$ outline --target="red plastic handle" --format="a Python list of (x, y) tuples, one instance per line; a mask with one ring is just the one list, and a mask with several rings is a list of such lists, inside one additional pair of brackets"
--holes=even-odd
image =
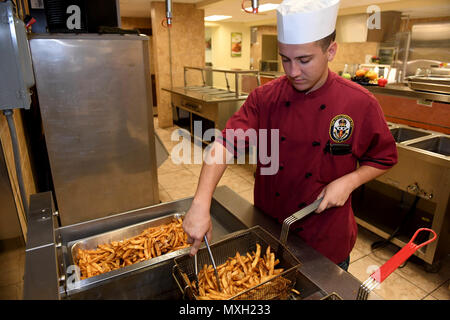
[[(416, 251), (420, 248), (432, 242), (436, 239), (437, 235), (432, 229), (424, 228), (419, 228), (415, 233), (409, 242), (398, 252), (390, 259), (378, 269), (370, 276), (379, 283), (383, 282), (390, 274), (394, 271), (405, 261)], [(413, 242), (414, 240), (421, 231), (428, 231), (434, 235), (432, 238), (418, 245)]]
[(172, 26), (173, 17), (172, 19), (171, 17), (171, 21), (170, 24), (167, 17), (165, 18), (163, 18), (161, 22), (162, 27), (167, 28), (171, 28)]
[(257, 14), (258, 12), (258, 8), (252, 8), (252, 11), (250, 11), (246, 10), (245, 5), (245, 1), (247, 0), (243, 0), (241, 6), (243, 11), (247, 13), (253, 14)]

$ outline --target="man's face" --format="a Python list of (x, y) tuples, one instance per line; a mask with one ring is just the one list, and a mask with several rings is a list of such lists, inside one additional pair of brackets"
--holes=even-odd
[(295, 89), (302, 91), (314, 90), (323, 84), (326, 79), (328, 67), (328, 62), (333, 59), (336, 51), (336, 42), (332, 43), (324, 53), (322, 49), (318, 44), (314, 42), (303, 44), (285, 44), (278, 42), (279, 53), (281, 57), (284, 70), (289, 80)]

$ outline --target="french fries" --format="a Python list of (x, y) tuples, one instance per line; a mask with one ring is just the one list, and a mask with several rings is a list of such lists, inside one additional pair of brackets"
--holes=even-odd
[(146, 229), (137, 236), (119, 241), (113, 241), (108, 244), (100, 244), (93, 250), (78, 249), (77, 253), (76, 262), (80, 269), (80, 278), (84, 279), (117, 269), (129, 265), (184, 248), (190, 246), (187, 242), (187, 236), (182, 228), (182, 218), (174, 220), (170, 223)]
[[(197, 299), (202, 300), (224, 300), (229, 299), (243, 292), (256, 286), (259, 286), (239, 296), (238, 299), (250, 299), (254, 300), (263, 299), (271, 299), (276, 297), (283, 293), (288, 292), (291, 281), (283, 277), (276, 277), (285, 270), (282, 268), (275, 269), (275, 266), (280, 262), (270, 250), (269, 245), (265, 254), (261, 256), (261, 246), (256, 243), (256, 252), (240, 255), (238, 251), (235, 256), (228, 258), (224, 264), (218, 266), (217, 269), (220, 280), (222, 291), (219, 291), (214, 273), (213, 266), (205, 264), (198, 274), (198, 285), (195, 280), (187, 282), (196, 292)], [(274, 279), (262, 285), (259, 284), (271, 279)], [(187, 275), (183, 274), (184, 279), (188, 279)]]

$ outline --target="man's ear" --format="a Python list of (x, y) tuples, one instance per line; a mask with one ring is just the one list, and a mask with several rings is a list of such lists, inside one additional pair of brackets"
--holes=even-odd
[(337, 52), (337, 44), (334, 40), (330, 45), (327, 50), (327, 58), (330, 63), (334, 58)]

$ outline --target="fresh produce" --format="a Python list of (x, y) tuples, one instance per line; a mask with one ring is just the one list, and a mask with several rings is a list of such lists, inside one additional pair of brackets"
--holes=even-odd
[(371, 62), (374, 63), (379, 63), (380, 62), (380, 58), (376, 56), (372, 56), (371, 58)]
[(380, 87), (385, 87), (388, 81), (388, 80), (382, 77), (381, 76), (378, 80), (378, 82), (377, 82)]
[(351, 80), (358, 83), (362, 85), (368, 85), (370, 80), (371, 79), (364, 77), (366, 76), (356, 76), (352, 78), (351, 79)]
[(368, 79), (373, 80), (377, 79), (378, 76), (377, 73), (371, 70), (369, 71), (365, 74), (365, 77), (370, 78)]
[[(358, 83), (362, 85), (379, 85), (384, 87), (386, 85), (387, 81), (386, 79), (382, 78), (378, 79), (378, 75), (376, 71), (365, 69), (360, 69), (356, 71), (355, 76), (351, 78), (351, 80)], [(380, 79), (384, 79), (380, 81), (379, 82)]]
[(367, 72), (367, 70), (365, 69), (360, 69), (358, 70), (357, 70), (355, 74), (357, 78), (358, 77), (364, 77)]
[(349, 73), (345, 73), (341, 75), (343, 76), (342, 77), (349, 80), (351, 79), (351, 75)]

